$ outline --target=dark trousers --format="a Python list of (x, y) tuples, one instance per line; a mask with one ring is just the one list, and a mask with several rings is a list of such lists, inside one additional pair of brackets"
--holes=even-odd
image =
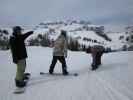
[(49, 70), (51, 72), (53, 72), (55, 66), (58, 60), (59, 60), (62, 65), (62, 70), (63, 72), (67, 72), (67, 68), (65, 58), (64, 56), (53, 56), (52, 62)]
[(100, 64), (101, 66), (101, 57), (103, 53), (104, 52), (97, 52), (96, 56), (93, 57), (92, 67), (95, 68), (97, 68)]
[(97, 65), (101, 65), (101, 59), (103, 52), (98, 52), (97, 55), (96, 60), (97, 58), (96, 63)]

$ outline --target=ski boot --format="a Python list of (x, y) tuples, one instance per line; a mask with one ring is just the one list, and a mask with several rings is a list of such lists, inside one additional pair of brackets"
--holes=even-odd
[(65, 70), (64, 72), (63, 70), (63, 75), (68, 75), (70, 73)]
[(15, 79), (16, 88), (17, 87), (22, 88), (26, 86), (26, 81), (22, 80), (23, 81), (17, 80)]

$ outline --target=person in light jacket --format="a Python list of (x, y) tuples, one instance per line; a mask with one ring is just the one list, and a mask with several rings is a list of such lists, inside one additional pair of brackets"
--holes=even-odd
[(58, 60), (59, 60), (62, 65), (62, 71), (63, 75), (68, 75), (69, 74), (67, 70), (66, 60), (65, 59), (67, 56), (67, 35), (66, 31), (62, 30), (61, 29), (61, 34), (59, 36), (55, 41), (54, 43), (53, 56), (52, 62), (50, 66), (49, 73), (52, 74), (53, 74), (54, 68)]

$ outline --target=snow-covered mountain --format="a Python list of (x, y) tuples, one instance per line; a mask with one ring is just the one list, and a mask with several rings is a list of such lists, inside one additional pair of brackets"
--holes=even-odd
[[(61, 22), (51, 23), (53, 22), (49, 23), (42, 23), (38, 25), (35, 29), (35, 34), (37, 37), (37, 34), (43, 34), (47, 33), (49, 34), (49, 38), (55, 40), (58, 36), (60, 32), (60, 30), (66, 30), (68, 32), (68, 36), (69, 36), (77, 40), (78, 40), (78, 42), (82, 45), (91, 46), (97, 44), (102, 45), (107, 48), (111, 48), (113, 50), (120, 50), (124, 48), (122, 47), (128, 47), (127, 40), (128, 34), (126, 34), (126, 32), (117, 33), (111, 32), (113, 33), (104, 33), (104, 26), (95, 25), (88, 23), (84, 23), (80, 24), (82, 23), (75, 21), (71, 21), (66, 22)], [(32, 38), (35, 36), (30, 37)]]
[[(96, 44), (101, 45), (102, 45), (106, 48), (111, 48), (113, 50), (121, 50), (125, 47), (126, 48), (128, 47), (127, 40), (128, 34), (125, 33), (127, 32), (115, 33), (104, 33), (104, 26), (94, 25), (92, 24), (88, 21), (78, 21), (72, 20), (74, 21), (67, 20), (69, 21), (48, 22), (46, 23), (41, 23), (38, 25), (29, 29), (26, 28), (24, 31), (25, 32), (30, 30), (34, 30), (34, 34), (33, 35), (29, 37), (28, 41), (35, 39), (36, 39), (36, 41), (40, 34), (41, 35), (47, 34), (47, 36), (50, 40), (54, 41), (58, 36), (60, 32), (60, 30), (66, 30), (68, 34), (68, 37), (71, 37), (76, 40), (81, 44), (79, 45), (85, 45), (86, 47), (91, 46)], [(9, 30), (9, 34), (7, 36), (8, 38), (11, 34), (11, 28), (7, 30)]]

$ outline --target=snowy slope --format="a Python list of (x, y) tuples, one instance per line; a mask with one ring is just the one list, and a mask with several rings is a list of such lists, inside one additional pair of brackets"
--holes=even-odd
[[(91, 46), (97, 44), (102, 45), (106, 47), (108, 47), (108, 45), (110, 42), (106, 40), (102, 37), (97, 35), (94, 31), (90, 31), (83, 28), (84, 25), (75, 23), (74, 24), (70, 24), (66, 25), (62, 24), (52, 25), (48, 25), (47, 28), (43, 28), (42, 25), (35, 29), (34, 34), (28, 39), (33, 39), (37, 37), (38, 34), (46, 34), (46, 33), (48, 34), (50, 39), (53, 40), (54, 40), (59, 36), (60, 32), (61, 29), (62, 31), (62, 29), (67, 31), (68, 35), (68, 37), (72, 37), (74, 39), (78, 40), (78, 42), (82, 45)], [(91, 41), (84, 41), (84, 38), (91, 39)], [(91, 27), (96, 27), (96, 25), (92, 25)], [(98, 43), (94, 43), (95, 39), (97, 42)], [(50, 32), (50, 30), (52, 30), (55, 32)]]
[[(45, 24), (43, 27), (43, 25), (39, 25), (37, 29), (36, 27), (35, 35), (31, 36), (34, 37), (36, 36), (36, 32), (38, 35), (38, 33), (43, 34), (48, 33), (52, 33), (48, 31), (49, 30), (52, 29), (56, 32), (53, 34), (49, 34), (49, 36), (51, 39), (55, 39), (57, 38), (59, 34), (62, 29), (67, 31), (68, 32), (68, 36), (70, 36), (78, 40), (81, 45), (83, 44), (87, 46), (90, 45), (92, 45), (90, 46), (97, 44), (95, 45), (99, 44), (97, 45), (103, 45), (104, 47), (108, 47), (112, 49), (113, 50), (118, 50), (122, 49), (124, 45), (128, 45), (127, 44), (126, 40), (127, 34), (124, 33), (126, 32), (117, 33), (111, 32), (113, 33), (107, 33), (107, 36), (113, 41), (108, 41), (106, 40), (102, 37), (98, 35), (93, 31), (87, 30), (83, 28), (85, 26), (90, 28), (91, 27), (101, 27), (96, 25), (90, 24), (86, 25), (78, 23), (67, 24), (70, 22), (65, 22), (61, 24), (47, 25), (47, 28), (44, 28)], [(85, 41), (83, 40), (84, 38), (91, 39), (91, 41)], [(119, 40), (120, 36), (124, 36), (125, 37), (121, 40)], [(95, 39), (97, 42), (96, 44), (94, 41)], [(47, 31), (48, 32), (44, 31), (45, 30), (47, 30)]]
[[(53, 22), (43, 23), (36, 26), (37, 27), (33, 26), (28, 28), (29, 27), (25, 27), (21, 26), (25, 29), (23, 32), (24, 33), (28, 31), (34, 30), (34, 34), (28, 38), (28, 42), (31, 39), (35, 39), (40, 34), (48, 34), (50, 39), (53, 40), (55, 40), (58, 36), (60, 32), (61, 29), (62, 31), (62, 29), (67, 31), (69, 36), (70, 36), (78, 40), (81, 45), (87, 45), (85, 46), (91, 45), (91, 46), (96, 44), (111, 48), (113, 50), (118, 50), (122, 49), (124, 45), (127, 45), (128, 46), (127, 42), (125, 41), (127, 36), (128, 35), (124, 33), (126, 32), (116, 33), (107, 33), (107, 35), (112, 41), (110, 42), (106, 40), (102, 37), (98, 35), (93, 31), (87, 30), (86, 27), (89, 29), (97, 27), (101, 27), (100, 26), (91, 24), (81, 24), (79, 20), (79, 22), (77, 21), (63, 21), (59, 22)], [(8, 37), (11, 35), (12, 31), (11, 27), (7, 28), (3, 28), (1, 27), (0, 29), (5, 29), (9, 31), (9, 35), (4, 37), (10, 38)], [(84, 38), (91, 39), (91, 41), (84, 41)], [(120, 36), (124, 36), (124, 39), (120, 40), (119, 39)], [(96, 39), (97, 43), (93, 41), (95, 41)], [(1, 40), (1, 36), (0, 38)]]
[[(97, 43), (91, 42), (94, 40), (96, 40), (101, 43), (98, 45), (102, 45), (106, 47), (108, 44), (109, 43), (111, 43), (107, 41), (103, 38), (99, 36), (93, 31), (78, 31), (76, 32), (70, 32), (69, 35), (75, 38), (81, 37), (81, 38), (77, 40), (81, 43), (79, 44), (84, 44), (88, 46), (91, 46), (99, 44)], [(84, 38), (87, 38), (93, 40), (91, 41), (84, 41)]]
[[(64, 76), (40, 76), (39, 73), (41, 71), (48, 72), (49, 67), (52, 59), (52, 49), (50, 48), (34, 47), (28, 47), (28, 51), (29, 57), (27, 60), (27, 72), (31, 72), (32, 75), (26, 90), (24, 94), (16, 95), (12, 93), (14, 88), (15, 88), (14, 83), (14, 79), (15, 75), (16, 67), (12, 62), (10, 51), (0, 51), (0, 100), (133, 100), (133, 66), (133, 61), (132, 63), (133, 56), (133, 52), (120, 52), (114, 53), (104, 54), (102, 61), (102, 64), (98, 70), (93, 72), (89, 70), (91, 62), (91, 55), (87, 54), (83, 52), (73, 52), (69, 51), (67, 60), (68, 70), (70, 73), (73, 72), (78, 72), (79, 76), (78, 77)], [(61, 66), (58, 62), (55, 69), (55, 72), (60, 72), (61, 74)]]
[[(128, 36), (129, 35), (124, 33), (126, 32), (116, 33), (112, 33), (114, 32), (106, 34), (112, 39), (112, 42), (107, 45), (113, 48), (111, 49), (119, 49), (123, 47), (123, 45), (127, 45), (128, 46), (126, 39)], [(123, 37), (124, 38), (120, 39), (121, 35)]]

